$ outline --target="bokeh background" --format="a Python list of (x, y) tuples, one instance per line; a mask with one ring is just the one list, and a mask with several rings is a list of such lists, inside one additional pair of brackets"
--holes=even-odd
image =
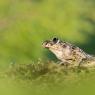
[[(30, 63), (34, 60), (36, 62), (39, 58), (44, 61), (47, 60), (51, 60), (55, 61), (56, 57), (50, 52), (42, 47), (42, 42), (48, 39), (52, 39), (53, 37), (57, 37), (61, 39), (72, 43), (80, 47), (85, 51), (91, 54), (95, 55), (95, 0), (0, 0), (0, 68), (4, 68), (9, 66), (12, 63), (20, 64), (26, 63), (24, 64)], [(64, 88), (64, 84), (62, 87), (55, 88), (54, 89), (55, 85), (49, 85), (45, 86), (47, 84), (43, 84), (44, 86), (39, 86), (39, 87), (35, 89), (34, 86), (30, 86), (26, 83), (22, 85), (20, 85), (14, 82), (11, 84), (8, 79), (6, 80), (7, 79), (0, 80), (0, 91), (1, 95), (32, 95), (34, 91), (39, 95), (64, 95), (70, 95), (72, 92), (72, 95), (86, 95), (95, 95), (95, 93), (93, 93), (95, 86), (93, 83), (95, 83), (95, 77), (91, 77), (95, 75), (90, 75), (86, 78), (90, 78), (85, 81), (81, 82), (82, 78), (78, 83), (79, 85), (80, 86), (76, 87), (77, 84), (68, 84), (68, 79), (65, 83), (65, 87)], [(52, 88), (53, 93), (50, 93), (50, 92)], [(71, 77), (72, 80), (74, 80), (74, 77)], [(62, 90), (66, 87), (67, 87), (64, 91)], [(82, 76), (85, 80), (85, 74), (84, 77)], [(81, 83), (79, 84), (80, 81)]]
[(0, 59), (0, 63), (1, 65), (8, 64), (12, 62), (21, 63), (25, 63), (36, 60), (40, 58), (43, 60), (50, 59), (55, 59), (54, 55), (42, 48), (42, 42), (47, 39), (52, 39), (50, 38), (56, 37), (60, 38), (60, 39), (68, 41), (77, 45), (84, 49), (87, 53), (95, 54), (95, 28), (95, 1), (93, 0), (0, 0)]

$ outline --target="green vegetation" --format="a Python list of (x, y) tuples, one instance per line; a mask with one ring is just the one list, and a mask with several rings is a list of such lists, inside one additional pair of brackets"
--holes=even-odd
[[(64, 67), (60, 67), (56, 64), (56, 60), (57, 60), (53, 54), (52, 54), (47, 50), (43, 49), (41, 45), (44, 40), (49, 39), (56, 36), (57, 37), (75, 44), (79, 46), (89, 53), (94, 54), (95, 54), (95, 44), (94, 46), (95, 40), (95, 1), (93, 0), (0, 0), (0, 95), (55, 95), (89, 95), (95, 95), (95, 90), (94, 92), (95, 84), (95, 70), (73, 69), (68, 70), (62, 68)], [(43, 62), (39, 62), (39, 58), (41, 58)], [(47, 63), (49, 63), (52, 65), (47, 65)], [(50, 60), (55, 61), (55, 62), (50, 62), (52, 61)], [(37, 64), (39, 63), (40, 65)]]
[(20, 94), (21, 95), (32, 95), (30, 94), (37, 95), (64, 95), (70, 95), (68, 94), (75, 95), (85, 95), (83, 94), (90, 95), (90, 94), (93, 95), (95, 94), (94, 87), (95, 89), (94, 81), (95, 83), (95, 67), (94, 69), (80, 68), (64, 68), (64, 66), (59, 66), (61, 65), (56, 64), (53, 62), (47, 62), (46, 64), (42, 63), (44, 62), (38, 61), (38, 63), (33, 64), (24, 64), (12, 65), (5, 71), (7, 72), (2, 72), (0, 76), (0, 94), (7, 95), (12, 95), (12, 94), (16, 95)]

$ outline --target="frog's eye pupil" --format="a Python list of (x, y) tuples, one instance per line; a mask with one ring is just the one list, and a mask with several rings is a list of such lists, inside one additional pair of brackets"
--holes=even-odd
[(53, 38), (53, 42), (56, 43), (57, 43), (58, 39), (59, 38)]

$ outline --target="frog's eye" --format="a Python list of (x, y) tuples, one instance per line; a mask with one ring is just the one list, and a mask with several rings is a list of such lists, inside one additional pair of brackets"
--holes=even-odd
[(53, 38), (53, 42), (56, 43), (58, 42), (58, 38)]

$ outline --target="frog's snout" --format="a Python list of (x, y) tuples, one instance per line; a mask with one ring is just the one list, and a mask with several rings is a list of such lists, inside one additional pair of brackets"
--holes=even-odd
[(47, 48), (51, 47), (50, 46), (49, 41), (46, 41), (42, 43), (42, 47)]

